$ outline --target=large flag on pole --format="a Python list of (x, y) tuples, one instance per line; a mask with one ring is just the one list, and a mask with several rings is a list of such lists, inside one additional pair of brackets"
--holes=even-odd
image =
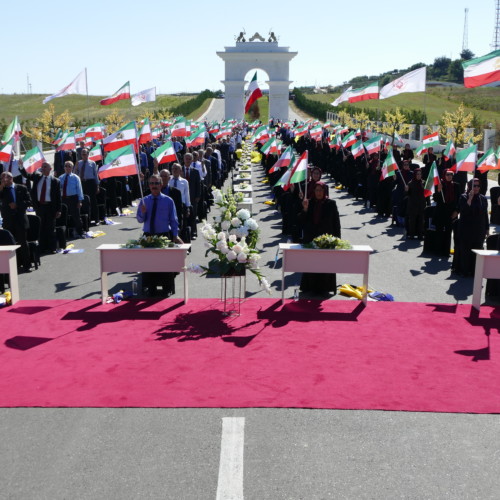
[(8, 142), (13, 138), (17, 141), (20, 139), (20, 135), (22, 134), (21, 129), (17, 115), (11, 123), (10, 123), (5, 132), (2, 138), (1, 143), (4, 144)]
[(464, 71), (464, 87), (471, 88), (485, 85), (500, 81), (500, 48), (484, 56), (466, 61), (462, 63)]
[(158, 159), (158, 164), (161, 164), (170, 162), (177, 161), (177, 157), (173, 145), (171, 141), (166, 141), (163, 145), (158, 148), (152, 153), (151, 152), (151, 157)]
[(137, 106), (143, 103), (148, 102), (152, 102), (156, 101), (156, 87), (152, 87), (154, 88), (147, 89), (137, 93), (131, 96), (131, 106)]
[(456, 172), (462, 171), (473, 172), (476, 166), (477, 156), (477, 145), (473, 145), (470, 147), (457, 152), (456, 159)]
[(137, 164), (135, 151), (132, 145), (129, 145), (111, 152), (105, 157), (104, 165), (99, 170), (98, 174), (100, 179), (112, 177), (134, 175), (138, 174)]
[(426, 182), (424, 186), (424, 197), (428, 197), (435, 193), (436, 186), (440, 184), (439, 174), (435, 160), (431, 166)]
[(103, 139), (104, 150), (107, 152), (116, 150), (132, 144), (135, 146), (137, 139), (136, 121), (132, 121), (127, 124), (116, 132), (108, 136)]
[(385, 99), (402, 93), (411, 92), (425, 92), (426, 88), (426, 68), (425, 66), (405, 74), (386, 85), (380, 90), (380, 99)]
[(352, 89), (349, 94), (348, 101), (351, 103), (367, 100), (374, 99), (379, 99), (379, 90), (378, 81), (370, 84), (364, 87), (357, 89)]
[(39, 169), (42, 165), (45, 160), (43, 153), (38, 146), (28, 151), (27, 151), (23, 159), (23, 166), (27, 173), (32, 173)]
[(349, 96), (352, 89), (352, 86), (349, 86), (340, 96), (331, 103), (331, 105), (335, 107), (339, 105), (340, 103), (345, 102), (349, 100)]
[(83, 69), (77, 76), (73, 81), (57, 93), (45, 98), (43, 101), (43, 105), (55, 98), (63, 97), (63, 96), (71, 94), (87, 94), (86, 69)]
[(257, 72), (256, 72), (250, 83), (245, 96), (245, 113), (247, 113), (252, 104), (263, 95), (258, 85), (257, 80)]
[(100, 101), (101, 106), (102, 105), (110, 105), (120, 100), (129, 99), (130, 99), (130, 82), (128, 81), (116, 92), (111, 96)]
[(10, 140), (4, 145), (0, 147), (0, 161), (6, 162), (10, 161), (12, 153), (13, 153), (14, 140), (13, 138)]

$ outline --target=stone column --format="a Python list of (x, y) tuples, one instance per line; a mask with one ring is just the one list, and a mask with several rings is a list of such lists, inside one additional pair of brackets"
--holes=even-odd
[(272, 118), (286, 121), (289, 117), (289, 87), (292, 82), (287, 80), (283, 81), (270, 80), (265, 82), (269, 85), (269, 118)]
[(225, 87), (225, 120), (231, 119), (242, 120), (244, 117), (244, 89), (245, 81), (243, 80), (225, 80), (221, 81)]

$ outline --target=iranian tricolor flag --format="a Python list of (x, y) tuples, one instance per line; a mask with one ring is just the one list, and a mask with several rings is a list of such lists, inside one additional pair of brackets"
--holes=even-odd
[(398, 166), (396, 161), (394, 157), (392, 148), (390, 148), (386, 158), (382, 165), (381, 174), (380, 180), (383, 180), (391, 176), (395, 176), (397, 169), (398, 171)]
[(351, 146), (355, 144), (356, 142), (356, 138), (355, 133), (356, 132), (352, 131), (344, 137), (341, 142), (343, 147), (346, 148)]
[(308, 124), (304, 124), (302, 125), (298, 125), (294, 131), (296, 140), (300, 137), (304, 135), (308, 132)]
[(259, 127), (255, 132), (253, 136), (252, 141), (254, 144), (258, 142), (262, 143), (267, 141), (270, 137), (268, 128), (264, 124), (264, 126)]
[(154, 127), (152, 131), (152, 135), (153, 139), (158, 139), (162, 133), (162, 128), (160, 127)]
[(335, 107), (339, 105), (341, 103), (349, 100), (349, 96), (351, 91), (352, 91), (352, 86), (349, 87), (341, 93), (341, 95), (330, 104)]
[(80, 141), (85, 141), (85, 133), (86, 129), (84, 128), (75, 132), (75, 141), (78, 143), (82, 142)]
[(182, 116), (177, 118), (176, 119), (171, 128), (171, 137), (187, 137), (191, 134), (187, 131), (187, 123), (186, 119)]
[(123, 176), (134, 175), (138, 174), (138, 170), (135, 151), (133, 145), (129, 145), (122, 148), (111, 151), (105, 158), (104, 165), (99, 170), (98, 174), (100, 179)]
[(484, 172), (489, 170), (493, 170), (500, 169), (500, 167), (498, 164), (498, 159), (496, 154), (495, 149), (491, 148), (486, 151), (477, 164), (477, 171)]
[(329, 145), (331, 149), (336, 148), (334, 149), (339, 150), (340, 149), (342, 145), (342, 141), (341, 136), (339, 133), (335, 133), (333, 137), (331, 138), (330, 143)]
[(65, 132), (65, 133), (60, 141), (57, 146), (56, 151), (73, 150), (77, 149), (76, 148), (75, 133), (74, 131), (72, 132)]
[(209, 133), (212, 134), (216, 134), (219, 130), (220, 128), (219, 123), (215, 123), (214, 121), (209, 127)]
[(424, 197), (428, 197), (435, 193), (436, 186), (440, 184), (439, 174), (435, 160), (431, 166), (427, 179), (424, 186)]
[(306, 180), (308, 163), (308, 151), (306, 150), (300, 157), (297, 161), (292, 168), (289, 181), (283, 187), (284, 191), (289, 190), (290, 184), (300, 183)]
[(151, 157), (156, 158), (159, 164), (167, 163), (175, 161), (178, 161), (176, 155), (175, 150), (171, 141), (166, 141), (163, 145), (156, 149), (151, 155)]
[(368, 140), (368, 141), (364, 142), (364, 146), (368, 154), (369, 155), (370, 155), (374, 153), (380, 152), (382, 136), (375, 136)]
[(265, 155), (274, 154), (279, 152), (278, 149), (278, 145), (277, 141), (275, 137), (271, 137), (262, 147), (260, 152)]
[(28, 151), (27, 151), (23, 159), (23, 165), (27, 173), (32, 173), (39, 169), (42, 165), (45, 160), (43, 153), (39, 148), (40, 147), (36, 147)]
[(152, 136), (149, 118), (145, 118), (140, 128), (138, 133), (139, 137), (139, 144), (144, 144), (148, 142), (152, 141)]
[(186, 139), (186, 146), (188, 147), (192, 147), (203, 146), (205, 143), (205, 139), (206, 129), (204, 126), (200, 126), (197, 131), (193, 133), (190, 137)]
[(348, 101), (351, 103), (367, 100), (374, 99), (379, 99), (379, 90), (378, 81), (370, 84), (364, 87), (357, 89), (352, 89), (349, 93)]
[(224, 122), (221, 126), (219, 130), (217, 131), (216, 138), (218, 140), (226, 136), (227, 136), (231, 135), (232, 131), (232, 124), (228, 122)]
[(14, 138), (12, 138), (4, 145), (0, 147), (0, 161), (6, 162), (10, 161), (11, 156), (13, 152), (14, 140)]
[[(95, 142), (93, 138), (91, 137), (86, 137), (84, 141), (84, 146), (85, 148), (89, 148), (93, 147), (93, 143)], [(102, 141), (97, 141), (100, 142)]]
[(439, 131), (437, 131), (433, 133), (423, 137), (422, 144), (417, 150), (416, 152), (417, 156), (421, 156), (421, 155), (426, 153), (429, 147), (439, 146)]
[(277, 161), (269, 171), (269, 173), (273, 173), (280, 170), (280, 168), (287, 167), (290, 165), (292, 156), (293, 156), (292, 150), (292, 146), (288, 146), (278, 159)]
[(275, 185), (274, 187), (283, 186), (289, 183), (291, 176), (293, 168), (296, 162), (296, 158), (294, 154), (292, 152), (291, 156), (290, 161), (288, 168)]
[(443, 155), (447, 160), (451, 158), (452, 156), (456, 154), (456, 149), (454, 144), (452, 140), (449, 140), (449, 141), (444, 151), (443, 150)]
[(90, 137), (94, 139), (95, 140), (103, 139), (104, 135), (103, 126), (101, 123), (97, 123), (88, 127), (85, 132), (85, 137)]
[(91, 160), (95, 162), (103, 160), (102, 159), (102, 150), (100, 144), (99, 144), (92, 148), (89, 152), (89, 160)]
[(252, 104), (263, 95), (258, 85), (257, 80), (257, 72), (256, 72), (250, 83), (245, 95), (245, 113), (249, 113), (248, 112)]
[(105, 152), (108, 152), (124, 148), (125, 146), (132, 145), (135, 147), (137, 140), (137, 135), (136, 122), (133, 120), (116, 132), (108, 136), (103, 139), (103, 143)]
[(500, 81), (500, 48), (484, 56), (466, 61), (462, 63), (464, 71), (464, 87), (471, 88), (485, 85)]
[(362, 141), (359, 141), (352, 145), (351, 152), (352, 154), (355, 159), (364, 154), (365, 150), (364, 151), (364, 146)]
[(2, 138), (1, 143), (4, 144), (8, 142), (13, 138), (17, 141), (19, 140), (22, 133), (17, 115), (9, 125), (4, 133)]
[(316, 141), (321, 140), (323, 131), (321, 124), (317, 124), (312, 127), (309, 130), (310, 137)]
[(118, 91), (117, 91), (111, 96), (100, 101), (101, 106), (102, 105), (110, 105), (120, 100), (129, 99), (130, 99), (130, 84), (128, 80)]
[(462, 171), (473, 172), (476, 166), (477, 156), (477, 144), (470, 147), (457, 152), (456, 157), (456, 172)]

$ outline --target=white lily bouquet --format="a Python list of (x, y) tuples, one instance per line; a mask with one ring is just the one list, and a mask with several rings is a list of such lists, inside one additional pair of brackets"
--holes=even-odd
[(260, 253), (257, 247), (259, 236), (259, 226), (248, 210), (244, 209), (237, 209), (237, 203), (231, 191), (225, 193), (214, 188), (213, 192), (215, 205), (219, 208), (219, 215), (215, 216), (213, 224), (205, 223), (201, 229), (201, 233), (206, 241), (206, 256), (213, 254), (213, 258), (209, 261), (207, 266), (198, 266), (202, 275), (215, 274), (222, 276), (241, 275), (247, 270), (254, 274), (263, 288), (270, 294), (270, 285), (261, 272), (259, 268)]

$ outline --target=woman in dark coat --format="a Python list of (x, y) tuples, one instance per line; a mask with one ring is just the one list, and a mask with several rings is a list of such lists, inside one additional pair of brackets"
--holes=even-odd
[(488, 205), (486, 197), (480, 193), (481, 184), (479, 179), (475, 178), (468, 182), (468, 188), (466, 193), (461, 195), (459, 202), (459, 258), (458, 263), (459, 267), (457, 271), (466, 276), (471, 276), (474, 274), (475, 262), (475, 255), (471, 249), (483, 249), (485, 239), (489, 230)]
[[(299, 217), (303, 225), (303, 243), (310, 243), (317, 237), (324, 234), (328, 234), (341, 238), (341, 233), (340, 218), (336, 203), (327, 197), (327, 185), (321, 181), (316, 183), (314, 193), (314, 197), (310, 199), (304, 199), (302, 203), (303, 207)], [(336, 274), (318, 273), (303, 273), (300, 287), (301, 291), (322, 294), (330, 292), (336, 293)]]

